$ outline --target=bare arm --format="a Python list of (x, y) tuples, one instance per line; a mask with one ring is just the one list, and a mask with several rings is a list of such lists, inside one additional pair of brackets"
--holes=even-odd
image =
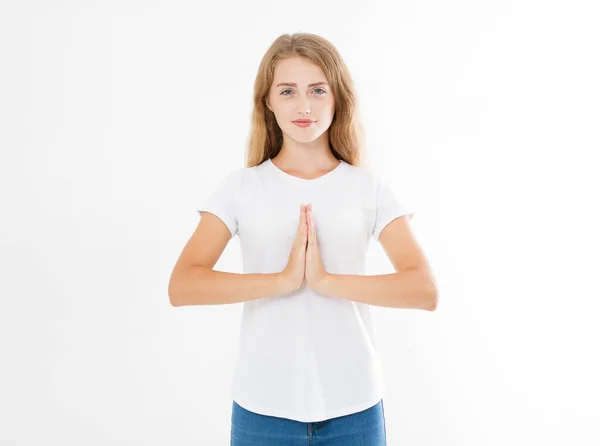
[(281, 273), (249, 274), (241, 274), (218, 271), (199, 266), (192, 266), (179, 269), (172, 274), (168, 291), (170, 302), (174, 307), (193, 305), (212, 305), (229, 304), (247, 301), (284, 294), (291, 290), (290, 286)]
[(391, 274), (375, 275), (344, 275), (327, 273), (318, 292), (326, 295), (377, 306), (407, 309), (419, 309), (433, 312), (437, 306), (437, 293), (435, 284), (428, 269), (406, 269)]
[(198, 226), (184, 248), (172, 272), (168, 286), (168, 294), (171, 305), (176, 307), (194, 305), (216, 305), (238, 303), (268, 297), (272, 297), (289, 293), (300, 286), (287, 266), (283, 271), (276, 273), (268, 273), (242, 274), (219, 271), (213, 269), (231, 237), (230, 231), (223, 221), (215, 215), (209, 212), (204, 212)]

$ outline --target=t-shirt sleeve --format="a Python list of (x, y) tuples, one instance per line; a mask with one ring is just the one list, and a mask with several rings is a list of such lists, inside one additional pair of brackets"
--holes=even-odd
[(238, 233), (237, 204), (240, 186), (241, 186), (241, 177), (243, 169), (236, 169), (219, 182), (209, 195), (206, 195), (196, 208), (201, 217), (203, 212), (208, 212), (217, 216), (229, 229), (232, 238)]
[(376, 192), (375, 205), (376, 209), (375, 222), (372, 231), (372, 235), (377, 241), (383, 229), (392, 221), (400, 216), (409, 215), (411, 220), (414, 213), (414, 207), (407, 202), (405, 196), (402, 201), (384, 178), (378, 178), (376, 181)]

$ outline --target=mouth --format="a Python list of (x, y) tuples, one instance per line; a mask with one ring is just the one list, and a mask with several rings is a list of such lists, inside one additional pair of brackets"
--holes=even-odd
[(312, 125), (315, 121), (311, 120), (296, 120), (291, 122), (300, 127), (308, 127)]

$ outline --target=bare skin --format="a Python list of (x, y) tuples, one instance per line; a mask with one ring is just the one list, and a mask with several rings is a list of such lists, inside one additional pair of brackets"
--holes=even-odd
[[(328, 141), (329, 137), (328, 132), (335, 113), (335, 99), (322, 69), (307, 59), (300, 57), (294, 57), (280, 61), (276, 66), (274, 78), (265, 104), (273, 112), (283, 135), (283, 143), (281, 151), (272, 160), (273, 164), (286, 173), (306, 179), (314, 179), (335, 169), (340, 161), (332, 154)], [(310, 127), (302, 128), (291, 122), (297, 119), (310, 119), (315, 121)], [(283, 83), (291, 83), (297, 85), (278, 85)], [(308, 86), (318, 82), (323, 82), (323, 84)]]

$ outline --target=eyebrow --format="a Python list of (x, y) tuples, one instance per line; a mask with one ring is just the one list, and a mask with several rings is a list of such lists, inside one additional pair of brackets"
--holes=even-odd
[[(275, 87), (286, 86), (297, 87), (297, 84), (295, 83), (283, 82), (285, 83), (280, 83)], [(310, 87), (318, 85), (328, 85), (328, 83), (323, 81), (320, 82), (312, 83), (307, 86)]]

